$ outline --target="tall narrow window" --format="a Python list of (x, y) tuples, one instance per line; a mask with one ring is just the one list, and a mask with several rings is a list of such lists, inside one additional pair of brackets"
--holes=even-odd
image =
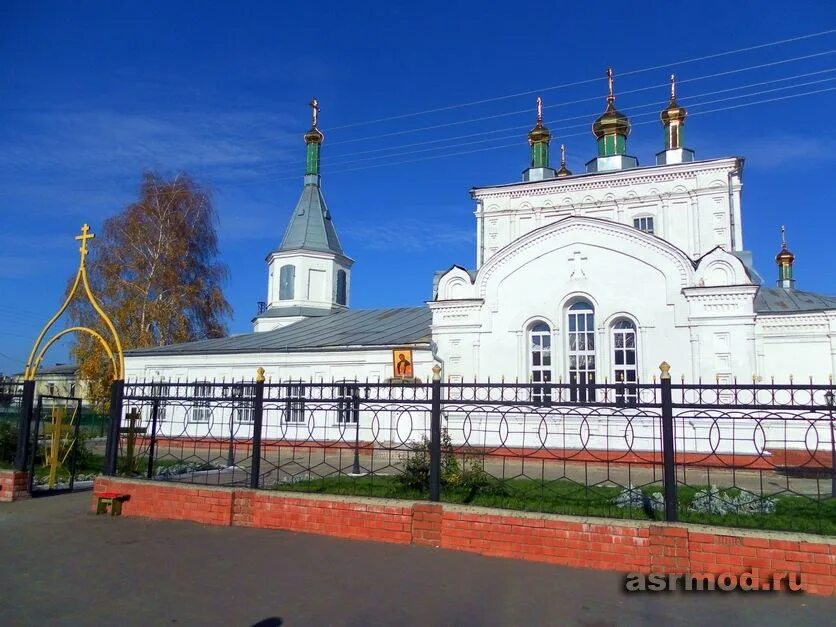
[(578, 301), (568, 309), (568, 345), (570, 396), (571, 401), (581, 401), (594, 400), (592, 394), (592, 386), (595, 381), (595, 337), (594, 310), (591, 304), (585, 301)]
[[(151, 385), (151, 396), (158, 402), (157, 421), (158, 425), (164, 422), (166, 415), (166, 402), (163, 398), (169, 394), (169, 386), (160, 381), (161, 382)], [(152, 420), (153, 404), (149, 410), (149, 421)]]
[(254, 394), (254, 390), (253, 386), (241, 385), (232, 385), (230, 392), (230, 397), (232, 398), (233, 418), (239, 422), (244, 423), (252, 423), (254, 419), (254, 410), (252, 400)]
[(295, 266), (291, 265), (283, 265), (280, 270), (279, 300), (292, 300), (294, 296), (295, 270)]
[(304, 385), (300, 383), (296, 384), (292, 383), (286, 386), (286, 394), (287, 394), (285, 415), (284, 418), (286, 423), (304, 423), (304, 416), (305, 390)]
[(614, 375), (616, 386), (616, 402), (627, 404), (635, 404), (637, 399), (637, 355), (636, 328), (632, 321), (625, 319), (619, 319), (612, 326), (612, 336)]
[(342, 305), (346, 305), (347, 299), (347, 274), (345, 270), (340, 269), (337, 271), (336, 292), (336, 303)]
[(208, 423), (211, 411), (210, 398), (212, 395), (212, 388), (210, 384), (206, 383), (196, 383), (194, 390), (194, 398), (190, 422), (195, 423)]
[(536, 405), (544, 405), (550, 398), (550, 394), (546, 385), (552, 381), (551, 329), (545, 322), (537, 322), (529, 329), (529, 365), (532, 384), (532, 399)]
[(654, 220), (652, 216), (643, 216), (641, 217), (634, 218), (633, 222), (635, 228), (639, 230), (650, 234), (654, 234)]
[(337, 389), (337, 399), (338, 403), (337, 422), (341, 424), (353, 423), (357, 423), (357, 412), (354, 411), (354, 398), (357, 392), (357, 388), (356, 384), (350, 383), (339, 385)]

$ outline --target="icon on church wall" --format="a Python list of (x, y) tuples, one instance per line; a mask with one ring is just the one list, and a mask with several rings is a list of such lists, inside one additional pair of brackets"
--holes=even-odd
[(410, 349), (395, 349), (392, 351), (393, 363), (393, 373), (396, 378), (412, 378), (414, 375), (413, 371), (412, 350)]

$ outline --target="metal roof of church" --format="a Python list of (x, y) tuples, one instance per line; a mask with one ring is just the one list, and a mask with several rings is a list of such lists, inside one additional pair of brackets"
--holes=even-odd
[(282, 251), (302, 249), (334, 253), (345, 256), (328, 209), (318, 184), (307, 180), (317, 175), (308, 175), (302, 193), (294, 211), (278, 250)]
[(225, 354), (230, 353), (283, 352), (306, 352), (334, 348), (365, 347), (389, 347), (403, 345), (428, 344), (430, 340), (431, 311), (426, 307), (351, 310), (322, 317), (309, 318), (279, 329), (274, 330), (165, 346), (130, 350), (127, 355)]
[(792, 289), (787, 289), (776, 287), (765, 287), (761, 286), (755, 296), (754, 307), (756, 313), (764, 314), (785, 313), (795, 313), (803, 311), (811, 311), (836, 310), (836, 297)]

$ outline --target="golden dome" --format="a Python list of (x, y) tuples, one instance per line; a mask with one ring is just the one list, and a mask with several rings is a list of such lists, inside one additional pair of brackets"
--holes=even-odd
[(304, 138), (306, 144), (316, 143), (317, 144), (321, 144), (324, 140), (324, 135), (317, 127), (313, 127), (305, 133)]
[(538, 121), (534, 128), (529, 132), (528, 137), (529, 144), (533, 144), (539, 142), (544, 142), (549, 143), (551, 138), (551, 134), (548, 128), (543, 125), (542, 122)]
[(781, 251), (776, 256), (776, 262), (779, 266), (786, 265), (792, 265), (795, 258), (792, 252), (788, 248), (786, 239), (785, 228), (784, 226), (781, 227), (782, 243)]
[(615, 109), (613, 101), (610, 100), (604, 113), (593, 123), (592, 130), (594, 135), (598, 139), (611, 134), (621, 135), (625, 137), (630, 134), (630, 125), (628, 117)]
[(537, 111), (536, 126), (528, 133), (528, 140), (530, 145), (540, 142), (550, 143), (551, 134), (548, 128), (543, 123), (543, 105), (542, 98), (538, 96), (536, 101)]
[(667, 108), (662, 111), (660, 115), (662, 123), (666, 126), (672, 122), (678, 121), (683, 123), (687, 115), (687, 110), (683, 107), (679, 106), (676, 101), (675, 80), (675, 75), (672, 74), (670, 78), (671, 89), (669, 102)]
[(565, 152), (565, 145), (561, 143), (561, 161), (559, 170), (555, 173), (557, 177), (562, 177), (571, 176), (572, 172), (568, 169), (566, 165)]
[(786, 248), (782, 248), (782, 250), (776, 256), (776, 263), (779, 265), (793, 265), (795, 257), (793, 253)]

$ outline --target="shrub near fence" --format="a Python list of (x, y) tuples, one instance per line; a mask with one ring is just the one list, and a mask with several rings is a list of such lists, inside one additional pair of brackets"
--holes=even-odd
[(832, 386), (674, 384), (664, 377), (654, 384), (483, 384), (332, 382), (128, 382), (125, 387), (120, 456), (133, 458), (129, 473), (163, 480), (281, 490), (434, 500), (543, 512), (699, 522), (836, 534), (836, 500), (834, 496)]

